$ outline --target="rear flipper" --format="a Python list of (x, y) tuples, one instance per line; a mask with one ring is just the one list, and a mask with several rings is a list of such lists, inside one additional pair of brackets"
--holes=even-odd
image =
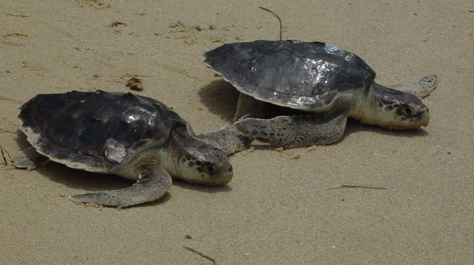
[(125, 189), (92, 193), (86, 193), (74, 195), (69, 197), (71, 201), (91, 204), (116, 207), (126, 207), (157, 200), (163, 196), (171, 186), (172, 180), (168, 172), (163, 169), (156, 167), (145, 167), (139, 176), (139, 180), (132, 186)]
[(438, 82), (436, 73), (431, 75), (429, 75), (422, 78), (417, 82), (413, 84), (407, 85), (399, 85), (389, 86), (390, 88), (414, 95), (420, 98), (424, 98), (429, 96), (433, 90), (437, 87)]
[(243, 119), (235, 123), (238, 129), (249, 136), (264, 142), (269, 143), (274, 146), (279, 146), (285, 148), (291, 148), (302, 147), (312, 145), (322, 145), (334, 143), (342, 137), (345, 127), (347, 119), (346, 115), (341, 115), (330, 118), (320, 114), (310, 114), (298, 116), (281, 116), (271, 119), (261, 119), (249, 118)]
[(38, 167), (43, 166), (50, 161), (48, 157), (42, 155), (37, 152), (34, 147), (30, 146), (30, 147), (23, 150), (18, 154), (12, 158), (13, 165), (17, 168), (32, 170)]

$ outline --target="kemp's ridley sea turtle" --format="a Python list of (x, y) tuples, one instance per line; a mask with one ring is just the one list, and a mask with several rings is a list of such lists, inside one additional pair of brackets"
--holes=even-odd
[[(226, 44), (203, 54), (203, 61), (241, 92), (234, 121), (245, 115), (252, 117), (236, 122), (236, 126), (244, 133), (259, 140), (287, 148), (319, 144), (330, 144), (342, 138), (348, 116), (364, 123), (394, 129), (412, 129), (428, 125), (430, 117), (428, 109), (418, 97), (427, 97), (437, 85), (436, 75), (426, 76), (414, 84), (389, 88), (378, 84), (374, 81), (376, 74), (359, 56), (326, 43), (318, 42), (306, 42), (290, 40), (282, 41), (259, 41)], [(268, 103), (304, 112), (297, 115), (286, 114), (273, 117), (266, 117), (266, 108)]]
[[(192, 132), (190, 125), (175, 112), (159, 101), (147, 97), (130, 94), (114, 94), (101, 91), (93, 92), (78, 92), (74, 91), (63, 94), (40, 94), (23, 105), (19, 117), (21, 128), (32, 146), (13, 160), (16, 167), (32, 169), (50, 160), (64, 164), (72, 168), (101, 173), (113, 174), (129, 179), (138, 181), (132, 186), (121, 190), (79, 194), (69, 197), (73, 201), (99, 205), (125, 207), (155, 200), (163, 196), (171, 185), (173, 176), (190, 182), (212, 185), (222, 185), (227, 183), (233, 178), (233, 169), (225, 155), (246, 147), (251, 141), (246, 137), (234, 134), (235, 129), (228, 126), (214, 132), (210, 132), (203, 136), (195, 136)], [(206, 141), (210, 141), (226, 152), (196, 138)]]

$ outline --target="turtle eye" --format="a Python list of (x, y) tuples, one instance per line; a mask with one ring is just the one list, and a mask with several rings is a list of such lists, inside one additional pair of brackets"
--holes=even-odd
[(402, 105), (402, 110), (405, 116), (408, 117), (412, 117), (416, 112), (415, 108), (411, 107), (413, 106), (404, 105), (403, 107)]
[(212, 175), (216, 173), (217, 171), (217, 167), (213, 164), (209, 163), (204, 166), (204, 168), (205, 172), (210, 175)]

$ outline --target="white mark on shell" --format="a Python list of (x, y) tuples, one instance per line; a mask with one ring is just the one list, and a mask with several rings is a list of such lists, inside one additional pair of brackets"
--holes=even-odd
[(109, 138), (106, 142), (105, 155), (109, 160), (114, 161), (120, 163), (123, 161), (127, 154), (127, 152), (125, 146), (114, 139)]

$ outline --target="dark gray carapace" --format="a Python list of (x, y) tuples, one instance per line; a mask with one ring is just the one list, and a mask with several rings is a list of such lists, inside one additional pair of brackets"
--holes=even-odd
[(36, 146), (40, 151), (60, 160), (69, 160), (75, 156), (83, 156), (106, 163), (114, 162), (104, 158), (107, 140), (112, 138), (125, 149), (132, 148), (138, 148), (141, 144), (145, 144), (149, 139), (162, 139), (166, 141), (171, 130), (175, 124), (186, 126), (186, 122), (173, 111), (159, 101), (146, 97), (135, 95), (130, 93), (124, 94), (107, 93), (102, 91), (90, 92), (81, 92), (73, 91), (62, 94), (40, 94), (33, 98), (22, 106), (19, 116), (23, 127), (34, 131), (37, 135), (41, 135), (40, 143)]
[(263, 101), (279, 105), (308, 110), (323, 108), (338, 95), (346, 93), (352, 93), (355, 88), (368, 88), (373, 81), (376, 74), (359, 56), (326, 43), (318, 42), (306, 42), (291, 40), (275, 41), (260, 40), (252, 42), (228, 43), (203, 54), (204, 62), (242, 92)]

